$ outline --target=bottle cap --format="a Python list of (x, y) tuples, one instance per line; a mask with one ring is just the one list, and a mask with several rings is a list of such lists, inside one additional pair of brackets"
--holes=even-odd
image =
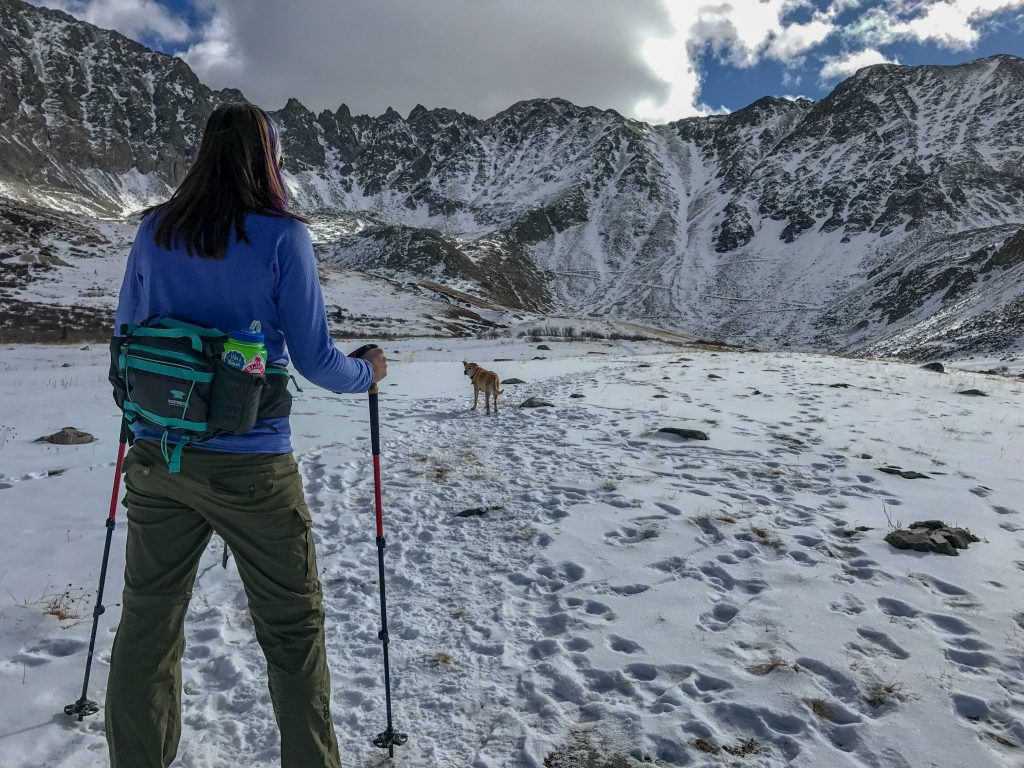
[(250, 330), (233, 330), (228, 333), (230, 338), (244, 343), (259, 344), (264, 344), (264, 334)]

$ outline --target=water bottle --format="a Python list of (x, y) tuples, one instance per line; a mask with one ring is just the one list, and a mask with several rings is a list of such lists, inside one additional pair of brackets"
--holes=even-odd
[(262, 376), (266, 371), (267, 352), (264, 343), (264, 336), (261, 331), (261, 323), (254, 320), (249, 329), (228, 331), (228, 340), (224, 346), (222, 356), (225, 363), (244, 372)]

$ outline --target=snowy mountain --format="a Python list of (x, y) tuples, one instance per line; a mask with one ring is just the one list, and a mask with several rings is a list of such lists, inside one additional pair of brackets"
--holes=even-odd
[[(315, 114), (294, 99), (273, 115), (281, 126), (294, 202), (314, 217), (314, 232), (324, 262), (404, 280), (433, 279), (516, 309), (619, 317), (749, 344), (925, 356), (1020, 349), (1024, 318), (1024, 266), (1010, 257), (991, 264), (988, 255), (1007, 249), (1024, 221), (1024, 59), (1000, 55), (955, 67), (869, 66), (818, 102), (765, 98), (735, 113), (653, 126), (557, 99), (526, 101), (486, 120), (449, 110), (417, 107), (405, 118), (391, 109), (379, 117), (353, 116), (346, 106)], [(210, 90), (181, 62), (56, 11), (0, 0), (0, 193), (13, 201), (76, 213), (125, 214), (164, 197), (185, 172), (206, 114), (240, 92)], [(14, 257), (32, 253), (21, 242), (3, 241)]]

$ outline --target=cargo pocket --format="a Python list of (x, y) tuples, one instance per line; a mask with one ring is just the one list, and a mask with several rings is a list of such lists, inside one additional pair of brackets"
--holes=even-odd
[(274, 491), (276, 483), (274, 468), (268, 468), (259, 470), (245, 470), (218, 474), (209, 477), (209, 483), (212, 490), (229, 495), (251, 499), (264, 499)]
[(312, 521), (308, 509), (304, 503), (293, 508), (304, 529), (304, 540), (305, 580), (307, 591), (314, 592), (319, 592), (320, 586), (318, 578), (314, 539), (312, 532)]
[(137, 449), (133, 448), (124, 457), (121, 468), (123, 476), (124, 494), (121, 501), (123, 506), (144, 506), (148, 495), (146, 485), (151, 476), (152, 468), (147, 460), (139, 457)]

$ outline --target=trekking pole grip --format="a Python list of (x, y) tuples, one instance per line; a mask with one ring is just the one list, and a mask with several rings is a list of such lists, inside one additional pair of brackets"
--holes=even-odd
[[(348, 355), (349, 357), (357, 359), (362, 359), (366, 353), (374, 349), (378, 349), (380, 346), (373, 344), (367, 344), (360, 347)], [(378, 387), (376, 382), (373, 382), (368, 392), (369, 395), (378, 395)]]

